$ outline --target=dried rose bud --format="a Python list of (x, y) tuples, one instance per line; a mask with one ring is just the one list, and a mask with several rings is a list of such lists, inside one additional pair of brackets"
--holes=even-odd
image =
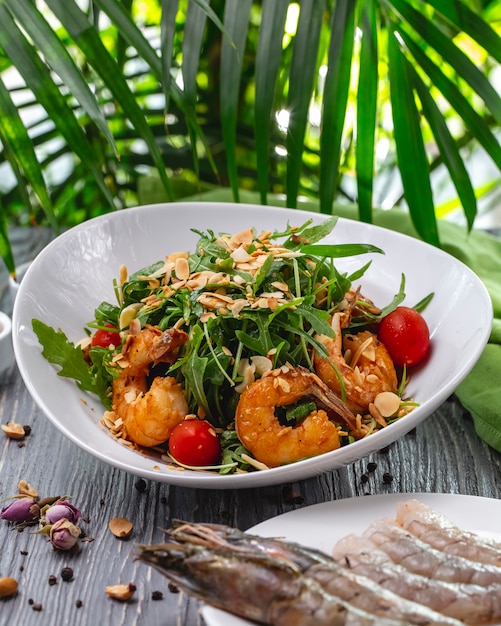
[(44, 514), (44, 520), (46, 524), (54, 524), (61, 519), (65, 518), (75, 525), (81, 517), (81, 513), (79, 509), (69, 502), (63, 500), (59, 500), (53, 505), (48, 508), (47, 509)]
[(76, 544), (81, 532), (80, 528), (65, 518), (61, 518), (52, 525), (49, 536), (52, 544), (57, 550), (69, 550)]
[(24, 522), (31, 522), (37, 520), (40, 515), (40, 507), (33, 498), (20, 498), (3, 508), (0, 512), (0, 518), (8, 521), (21, 523)]

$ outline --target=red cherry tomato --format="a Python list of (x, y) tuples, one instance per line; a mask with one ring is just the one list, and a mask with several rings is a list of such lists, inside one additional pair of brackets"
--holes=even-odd
[[(92, 337), (91, 341), (91, 345), (94, 347), (98, 346), (105, 348), (111, 345), (118, 346), (120, 343), (120, 337), (117, 330), (113, 331), (107, 331), (103, 329), (98, 329)], [(116, 328), (109, 324), (104, 325), (110, 328)]]
[(396, 366), (400, 367), (404, 365), (411, 366), (420, 362), (428, 352), (430, 343), (428, 326), (422, 315), (414, 309), (404, 306), (400, 306), (383, 318), (379, 325), (378, 332), (378, 337), (387, 349)]
[(214, 465), (218, 462), (221, 450), (220, 441), (212, 425), (205, 420), (193, 419), (186, 419), (173, 429), (169, 439), (169, 450), (174, 459), (186, 465), (193, 466), (209, 466)]

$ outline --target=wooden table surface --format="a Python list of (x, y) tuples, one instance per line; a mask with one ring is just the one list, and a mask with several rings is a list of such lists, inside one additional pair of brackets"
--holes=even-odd
[[(40, 497), (71, 495), (73, 503), (83, 511), (85, 519), (80, 525), (89, 541), (80, 541), (77, 553), (54, 551), (45, 536), (33, 534), (33, 528), (17, 531), (7, 522), (0, 520), (0, 576), (12, 576), (20, 583), (17, 595), (0, 601), (0, 625), (47, 626), (103, 624), (109, 626), (192, 626), (204, 624), (198, 602), (172, 589), (161, 575), (133, 558), (135, 544), (161, 542), (171, 519), (223, 523), (245, 529), (282, 513), (322, 502), (371, 494), (435, 492), (465, 494), (499, 499), (501, 492), (501, 455), (491, 449), (476, 436), (471, 418), (453, 397), (416, 429), (388, 448), (346, 467), (300, 482), (247, 490), (195, 490), (142, 479), (104, 464), (77, 447), (60, 433), (34, 404), (15, 365), (0, 381), (0, 423), (15, 422), (31, 426), (31, 434), (21, 441), (9, 439), (0, 432), (0, 500), (16, 492), (19, 480), (25, 480), (38, 490)], [(133, 600), (125, 603), (111, 599), (104, 592), (106, 586), (131, 582), (138, 587)], [(127, 540), (118, 539), (108, 530), (108, 521), (115, 517), (127, 517), (134, 525), (133, 535)], [(18, 247), (20, 257), (32, 256), (44, 243), (43, 236), (35, 243)], [(65, 582), (60, 573), (66, 566), (73, 569), (73, 580)], [(374, 463), (373, 471), (368, 472), (368, 463)]]

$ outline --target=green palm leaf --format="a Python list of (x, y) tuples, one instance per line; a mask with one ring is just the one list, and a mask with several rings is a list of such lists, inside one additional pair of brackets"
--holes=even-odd
[(9, 273), (14, 277), (15, 275), (15, 262), (14, 260), (8, 232), (4, 209), (0, 205), (0, 258), (2, 258), (6, 266)]
[(321, 161), (320, 168), (320, 208), (322, 213), (331, 213), (335, 192), (339, 178), (339, 171), (341, 142), (348, 98), (353, 53), (355, 4), (352, 0), (337, 0), (333, 14), (331, 26), (331, 38), (328, 56), (328, 69), (324, 88), (322, 132), (320, 150)]
[(221, 54), (220, 91), (222, 131), (226, 154), (226, 161), (229, 181), (235, 201), (239, 202), (239, 183), (236, 154), (237, 146), (237, 122), (241, 74), (244, 50), (247, 36), (252, 0), (227, 0), (225, 7), (224, 26), (229, 36), (223, 39)]
[(372, 207), (374, 167), (375, 135), (376, 130), (378, 75), (378, 29), (376, 7), (374, 0), (367, 0), (362, 7), (360, 21), (360, 30), (362, 34), (362, 40), (360, 58), (360, 76), (358, 81), (357, 130), (356, 149), (357, 181), (359, 210), (360, 220), (367, 222), (372, 222)]
[(287, 206), (296, 208), (302, 164), (302, 159), (310, 102), (317, 70), (317, 59), (320, 40), (320, 35), (325, 9), (325, 0), (303, 0), (300, 7), (300, 17), (297, 32), (294, 40), (289, 79), (289, 87), (287, 105), (289, 113), (289, 122), (287, 136), (287, 176), (286, 180), (287, 198)]
[[(499, 124), (501, 124), (501, 99), (486, 77), (460, 49), (426, 17), (408, 4), (405, 0), (390, 0), (401, 17), (405, 21), (432, 47), (439, 53), (474, 90), (484, 101)], [(403, 30), (403, 25), (400, 25), (399, 30)]]
[(258, 187), (262, 204), (265, 204), (269, 185), (269, 165), (270, 127), (275, 88), (282, 52), (282, 39), (289, 0), (263, 0), (258, 46), (256, 57), (255, 84), (255, 132)]
[(0, 4), (0, 17), (3, 27), (0, 31), (0, 45), (8, 54), (19, 70), (28, 86), (36, 96), (40, 104), (47, 110), (51, 111), (51, 118), (74, 151), (93, 173), (105, 196), (113, 207), (113, 200), (96, 165), (99, 160), (86, 139), (79, 124), (57, 86), (53, 81), (46, 66), (42, 62), (33, 47), (29, 43), (21, 32), (5, 7)]
[(179, 4), (179, 0), (161, 0), (161, 6), (162, 10), (160, 26), (161, 28), (161, 66), (160, 77), (163, 87), (163, 91), (166, 103), (166, 109), (168, 109), (170, 95), (172, 59), (173, 54), (172, 51), (176, 26), (176, 16)]
[(475, 138), (491, 157), (497, 167), (501, 169), (501, 147), (498, 141), (491, 131), (485, 119), (477, 113), (455, 83), (444, 74), (441, 70), (404, 31), (396, 27), (405, 44), (424, 72), (430, 79), (432, 84), (440, 91), (460, 116)]
[(476, 13), (463, 3), (458, 2), (454, 0), (426, 0), (430, 4), (453, 24), (457, 29), (465, 32), (475, 41), (479, 42), (484, 49), (497, 61), (501, 64), (501, 42), (500, 38), (493, 28), (487, 23)]
[(96, 72), (101, 76), (107, 87), (111, 90), (120, 106), (124, 111), (147, 145), (167, 193), (172, 199), (172, 194), (169, 181), (158, 146), (146, 120), (137, 102), (126, 81), (119, 71), (116, 63), (104, 46), (98, 34), (85, 15), (76, 4), (62, 0), (48, 0), (47, 4), (67, 30)]
[(391, 33), (388, 40), (388, 54), (392, 112), (398, 161), (403, 185), (412, 220), (417, 231), (422, 238), (435, 245), (439, 245), (438, 231), (435, 219), (434, 207), (431, 186), (429, 178), (429, 169), (420, 125), (419, 116), (414, 98), (407, 60), (401, 51), (395, 34)]
[(12, 14), (29, 34), (36, 46), (43, 51), (46, 61), (60, 77), (70, 92), (85, 112), (100, 130), (109, 143), (113, 150), (117, 155), (117, 150), (114, 139), (103, 114), (93, 94), (79, 69), (75, 64), (67, 49), (37, 9), (30, 0), (2, 0)]
[(472, 229), (477, 210), (477, 204), (475, 194), (466, 168), (445, 120), (437, 105), (431, 96), (427, 87), (409, 63), (408, 67), (411, 74), (412, 82), (418, 93), (423, 109), (424, 114), (431, 128), (443, 159), (456, 189), (467, 219), (468, 227)]

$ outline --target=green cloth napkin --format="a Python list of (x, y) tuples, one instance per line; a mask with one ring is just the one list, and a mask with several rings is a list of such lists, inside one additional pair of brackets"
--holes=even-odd
[[(501, 240), (483, 232), (475, 231), (468, 233), (466, 228), (444, 221), (439, 221), (439, 232), (442, 248), (471, 268), (484, 283), (492, 299), (494, 315), (493, 325), (488, 344), (471, 372), (455, 391), (456, 396), (472, 416), (477, 434), (493, 448), (501, 453), (501, 386), (500, 382), (501, 358)], [(418, 236), (407, 213), (397, 208), (390, 211), (374, 210), (374, 224), (415, 237)], [(211, 191), (183, 199), (189, 201), (222, 202), (233, 202), (231, 190), (218, 188)], [(345, 218), (358, 219), (357, 207), (350, 205), (335, 205), (333, 213)], [(240, 201), (255, 204), (259, 203), (258, 194), (250, 192), (241, 192)], [(318, 212), (318, 204), (311, 201), (300, 202), (298, 208)], [(284, 199), (274, 196), (268, 196), (268, 204), (276, 206), (285, 206)]]

